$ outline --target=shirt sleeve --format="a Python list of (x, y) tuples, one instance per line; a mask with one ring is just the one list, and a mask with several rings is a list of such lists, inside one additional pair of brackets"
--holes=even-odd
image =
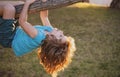
[(35, 38), (32, 39), (37, 43), (40, 44), (42, 43), (42, 39), (43, 41), (46, 37), (45, 31), (51, 32), (53, 29), (52, 27), (48, 26), (40, 26), (37, 28), (36, 26), (36, 28), (38, 32), (38, 33)]
[(53, 29), (53, 27), (49, 26), (43, 26), (43, 29), (46, 31), (51, 32)]
[(42, 30), (40, 31), (38, 31), (38, 33), (35, 38), (32, 39), (36, 42), (36, 43), (40, 45), (42, 43), (42, 39), (43, 41), (46, 37), (46, 35), (44, 31)]

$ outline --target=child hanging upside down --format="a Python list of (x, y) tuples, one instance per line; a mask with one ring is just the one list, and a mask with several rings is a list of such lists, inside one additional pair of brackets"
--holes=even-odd
[(76, 48), (75, 47), (74, 43), (74, 39), (70, 37), (65, 36), (61, 30), (57, 29), (52, 27), (48, 19), (48, 10), (42, 11), (41, 10), (40, 15), (43, 25), (45, 26), (36, 25), (34, 26), (30, 24), (27, 20), (28, 7), (29, 9), (30, 4), (31, 4), (36, 0), (26, 0), (24, 4), (23, 8), (20, 14), (18, 22), (19, 22), (19, 26), (17, 23), (16, 25), (15, 13), (15, 9), (14, 5), (19, 4), (20, 4), (20, 2), (16, 3), (8, 2), (10, 3), (4, 2), (5, 1), (0, 2), (0, 43), (3, 47), (7, 47), (12, 48), (16, 56), (22, 56), (36, 49), (38, 49), (38, 56), (40, 60), (40, 62), (44, 67), (47, 72), (52, 75), (56, 75), (58, 71), (59, 71), (65, 68), (71, 61), (72, 56)]

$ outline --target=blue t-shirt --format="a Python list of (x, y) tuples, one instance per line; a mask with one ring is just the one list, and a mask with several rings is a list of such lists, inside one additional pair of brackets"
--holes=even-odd
[(31, 52), (35, 49), (39, 47), (40, 47), (40, 46), (42, 42), (46, 37), (45, 31), (51, 32), (52, 31), (52, 27), (46, 26), (34, 26), (38, 31), (38, 35), (37, 33), (36, 37), (32, 38), (24, 32), (22, 28), (18, 28), (15, 35), (13, 40), (12, 43), (12, 47), (14, 52), (16, 56), (21, 56), (27, 53)]

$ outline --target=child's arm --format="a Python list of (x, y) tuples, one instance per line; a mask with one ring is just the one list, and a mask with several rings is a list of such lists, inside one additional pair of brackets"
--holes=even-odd
[(48, 16), (48, 10), (43, 10), (45, 11), (40, 11), (40, 17), (44, 26), (51, 26)]
[(20, 14), (19, 21), (20, 26), (21, 26), (26, 33), (31, 37), (33, 38), (37, 35), (37, 31), (31, 24), (27, 22), (27, 17), (28, 13), (27, 15), (28, 11), (29, 5), (35, 1), (36, 0), (26, 0), (26, 1)]

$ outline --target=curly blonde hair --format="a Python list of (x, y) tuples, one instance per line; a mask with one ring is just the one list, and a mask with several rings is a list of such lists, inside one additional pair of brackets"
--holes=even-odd
[(52, 35), (52, 39), (48, 34), (46, 38), (47, 39), (45, 39), (43, 44), (42, 44), (41, 48), (38, 49), (38, 56), (40, 60), (40, 64), (42, 64), (46, 71), (54, 77), (56, 77), (58, 72), (62, 70), (64, 70), (64, 68), (66, 68), (70, 63), (73, 56), (74, 52), (76, 49), (74, 41), (75, 40), (71, 37), (67, 37), (67, 41), (65, 43), (61, 43), (61, 41), (57, 39), (53, 36)]

